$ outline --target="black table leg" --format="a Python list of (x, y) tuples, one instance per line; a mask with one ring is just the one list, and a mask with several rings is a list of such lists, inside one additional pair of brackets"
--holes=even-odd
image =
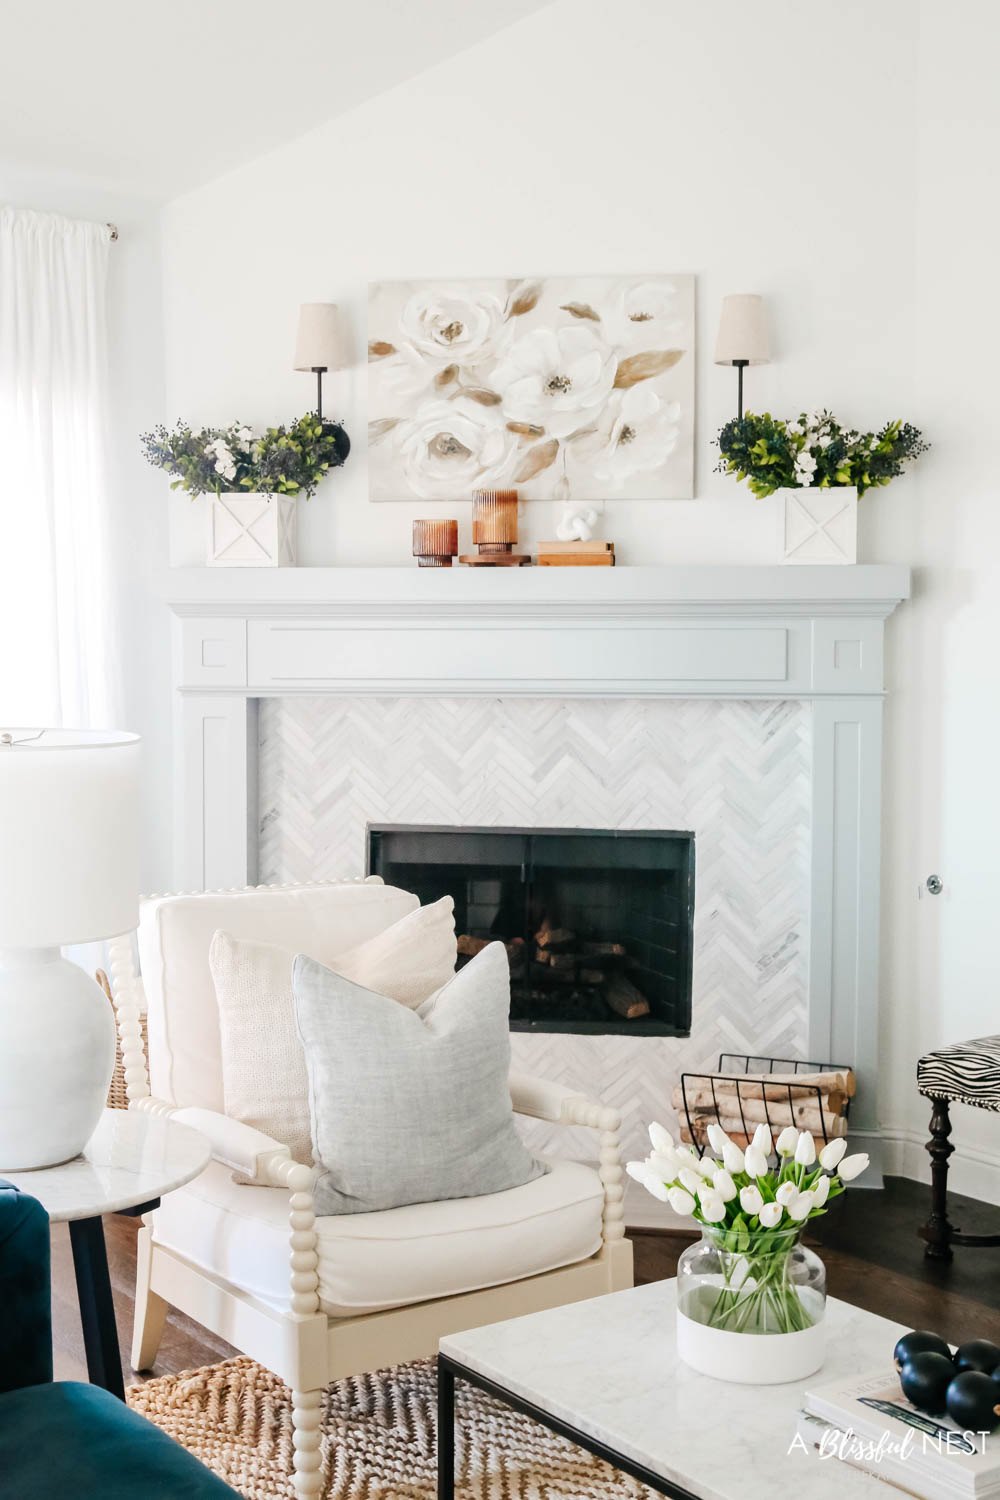
[(124, 1400), (124, 1388), (117, 1332), (102, 1220), (97, 1217), (70, 1221), (69, 1225), (89, 1380)]
[(437, 1500), (454, 1500), (455, 1488), (454, 1409), (455, 1378), (450, 1368), (439, 1356), (437, 1370), (438, 1393), (437, 1398)]
[(952, 1258), (951, 1244), (955, 1231), (948, 1218), (947, 1190), (948, 1174), (948, 1160), (955, 1148), (950, 1142), (951, 1127), (948, 1100), (935, 1097), (932, 1101), (931, 1136), (926, 1148), (931, 1157), (931, 1216), (921, 1232), (926, 1241), (925, 1258), (949, 1262)]

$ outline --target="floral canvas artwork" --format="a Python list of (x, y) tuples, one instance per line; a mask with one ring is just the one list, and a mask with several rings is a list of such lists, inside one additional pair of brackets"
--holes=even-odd
[(691, 497), (693, 493), (694, 369), (694, 278), (688, 274), (660, 276), (544, 278), (374, 283), (369, 290), (369, 491), (371, 500), (467, 499), (475, 488), (516, 487), (525, 499), (587, 500)]

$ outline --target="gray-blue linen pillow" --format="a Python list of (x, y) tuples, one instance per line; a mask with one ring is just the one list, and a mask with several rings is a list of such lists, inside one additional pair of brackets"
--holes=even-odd
[(315, 1190), (317, 1214), (361, 1213), (417, 1203), (491, 1194), (525, 1184), (548, 1170), (531, 1156), (516, 1133), (508, 1084), (510, 1060), (508, 959), (503, 944), (489, 944), (416, 1013), (396, 1001), (358, 985), (302, 954), (295, 958), (292, 975), (297, 1025), (306, 1060), (314, 1157), (320, 1168)]

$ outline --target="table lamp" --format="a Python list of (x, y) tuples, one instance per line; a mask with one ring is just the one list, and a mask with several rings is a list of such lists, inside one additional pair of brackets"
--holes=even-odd
[(763, 298), (757, 294), (732, 294), (724, 297), (722, 307), (714, 359), (715, 364), (734, 365), (738, 371), (738, 418), (743, 417), (743, 373), (746, 366), (768, 363), (770, 356), (767, 321)]
[(125, 732), (64, 729), (0, 730), (0, 1172), (46, 1167), (76, 1157), (93, 1133), (104, 1107), (116, 1056), (114, 1015), (102, 988), (83, 969), (61, 956), (60, 947), (121, 935), (138, 925), (139, 737)]

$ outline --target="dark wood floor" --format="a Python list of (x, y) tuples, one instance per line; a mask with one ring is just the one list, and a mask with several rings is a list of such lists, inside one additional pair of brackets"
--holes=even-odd
[[(819, 1222), (819, 1232), (811, 1238), (827, 1266), (830, 1294), (912, 1327), (932, 1329), (955, 1343), (974, 1337), (988, 1337), (1000, 1342), (1000, 1250), (957, 1249), (952, 1264), (941, 1266), (926, 1261), (916, 1231), (927, 1213), (927, 1189), (905, 1180), (889, 1178), (882, 1191), (854, 1190)], [(87, 1379), (68, 1236), (63, 1224), (53, 1226), (53, 1320), (57, 1378)], [(136, 1220), (111, 1216), (105, 1224), (126, 1384), (136, 1381), (128, 1364), (133, 1308)], [(172, 1373), (223, 1360), (236, 1352), (181, 1314), (171, 1313), (153, 1375)], [(653, 1230), (633, 1232), (637, 1282), (670, 1277), (690, 1237)], [(1000, 1229), (1000, 1209), (953, 1197), (952, 1221), (971, 1233)]]

